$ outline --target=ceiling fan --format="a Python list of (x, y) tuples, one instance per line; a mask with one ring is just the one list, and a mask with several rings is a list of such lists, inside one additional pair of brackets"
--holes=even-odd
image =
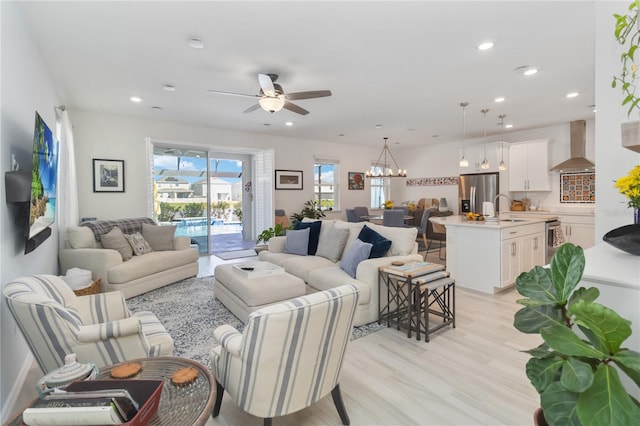
[(254, 98), (258, 98), (258, 103), (246, 109), (245, 113), (251, 112), (261, 107), (261, 108), (271, 113), (279, 111), (283, 108), (298, 114), (305, 115), (309, 113), (307, 110), (288, 101), (295, 100), (300, 100), (332, 96), (331, 90), (322, 90), (299, 92), (289, 93), (285, 93), (281, 85), (275, 83), (278, 78), (278, 74), (258, 74), (258, 80), (260, 87), (260, 95), (252, 95), (212, 90), (207, 90), (211, 93)]

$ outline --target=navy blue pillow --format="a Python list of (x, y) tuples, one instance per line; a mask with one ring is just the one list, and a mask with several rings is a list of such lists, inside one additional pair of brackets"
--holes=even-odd
[(321, 221), (307, 222), (297, 221), (294, 227), (294, 230), (299, 230), (309, 228), (310, 230), (308, 248), (308, 255), (315, 255), (317, 251), (318, 245), (321, 226)]
[(369, 258), (376, 258), (383, 257), (391, 247), (392, 242), (381, 235), (372, 229), (365, 225), (364, 225), (357, 238), (364, 242), (371, 243), (373, 246), (370, 253)]

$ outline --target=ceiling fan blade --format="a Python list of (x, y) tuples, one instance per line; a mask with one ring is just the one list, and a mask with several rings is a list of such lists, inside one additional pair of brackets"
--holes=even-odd
[(315, 91), (310, 91), (300, 92), (288, 93), (285, 95), (288, 100), (293, 100), (310, 99), (314, 98), (327, 97), (332, 95), (332, 92), (329, 90), (317, 90)]
[(283, 108), (284, 108), (295, 113), (302, 115), (306, 115), (310, 112), (305, 109), (299, 106), (287, 101), (285, 101)]
[(262, 96), (257, 95), (239, 94), (241, 93), (226, 92), (222, 91), (212, 90), (209, 89), (208, 92), (216, 94), (230, 95), (233, 96), (244, 97), (259, 98)]
[(260, 86), (264, 95), (271, 97), (276, 96), (276, 92), (273, 81), (269, 75), (265, 74), (258, 74), (258, 78)]
[(259, 104), (255, 104), (251, 106), (244, 111), (242, 112), (246, 113), (254, 111), (260, 108), (260, 106)]

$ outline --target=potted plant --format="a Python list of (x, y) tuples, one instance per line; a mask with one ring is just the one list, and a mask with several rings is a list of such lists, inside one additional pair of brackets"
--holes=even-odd
[[(620, 87), (623, 95), (622, 105), (628, 107), (627, 114), (630, 117), (634, 111), (636, 112), (640, 111), (640, 96), (636, 94), (638, 73), (638, 66), (635, 59), (635, 55), (640, 45), (640, 30), (638, 20), (638, 12), (640, 9), (640, 0), (633, 0), (628, 7), (628, 14), (614, 14), (615, 22), (614, 36), (623, 49), (620, 57), (621, 63), (620, 73), (612, 78), (612, 88)], [(640, 152), (640, 121), (635, 121), (622, 123), (622, 145), (637, 152)]]
[(280, 236), (285, 235), (286, 229), (282, 225), (278, 223), (273, 227), (268, 228), (262, 231), (258, 236), (256, 243), (265, 242), (263, 243), (267, 244), (269, 240), (275, 236)]
[(303, 218), (319, 219), (325, 217), (324, 212), (320, 208), (316, 206), (316, 202), (313, 200), (309, 200), (305, 202), (305, 203), (303, 208), (301, 212), (292, 214), (290, 218), (291, 218), (294, 223), (303, 220)]
[(536, 267), (530, 271), (521, 274), (516, 281), (517, 291), (526, 298), (517, 301), (524, 307), (515, 314), (514, 327), (525, 333), (540, 334), (543, 340), (541, 345), (528, 351), (531, 357), (526, 366), (526, 374), (540, 395), (541, 408), (548, 424), (636, 425), (640, 416), (640, 404), (627, 392), (620, 378), (620, 372), (626, 374), (640, 388), (640, 353), (622, 347), (623, 342), (631, 335), (630, 321), (623, 318), (613, 310), (595, 302), (600, 292), (595, 288), (576, 288), (583, 274), (585, 262), (583, 251), (581, 247), (568, 243), (561, 246), (553, 257), (550, 268)]

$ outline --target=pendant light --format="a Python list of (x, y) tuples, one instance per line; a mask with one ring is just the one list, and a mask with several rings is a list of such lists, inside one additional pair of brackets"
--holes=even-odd
[(501, 120), (501, 160), (499, 164), (498, 168), (501, 172), (507, 169), (507, 167), (504, 161), (503, 150), (504, 152), (504, 139), (503, 135), (504, 125), (504, 119), (506, 116), (506, 114), (502, 114), (498, 116)]
[(489, 169), (490, 165), (487, 159), (486, 152), (486, 113), (490, 110), (485, 108), (481, 110), (484, 116), (484, 134), (483, 138), (484, 154), (484, 158), (481, 164), (481, 168), (484, 169)]
[(462, 152), (462, 158), (461, 158), (459, 163), (459, 167), (466, 167), (470, 166), (468, 161), (465, 157), (465, 150), (466, 128), (466, 119), (465, 121), (466, 116), (465, 109), (467, 105), (468, 107), (469, 102), (461, 102), (460, 105), (462, 107), (463, 113), (463, 119), (462, 121), (463, 125), (463, 129)]

